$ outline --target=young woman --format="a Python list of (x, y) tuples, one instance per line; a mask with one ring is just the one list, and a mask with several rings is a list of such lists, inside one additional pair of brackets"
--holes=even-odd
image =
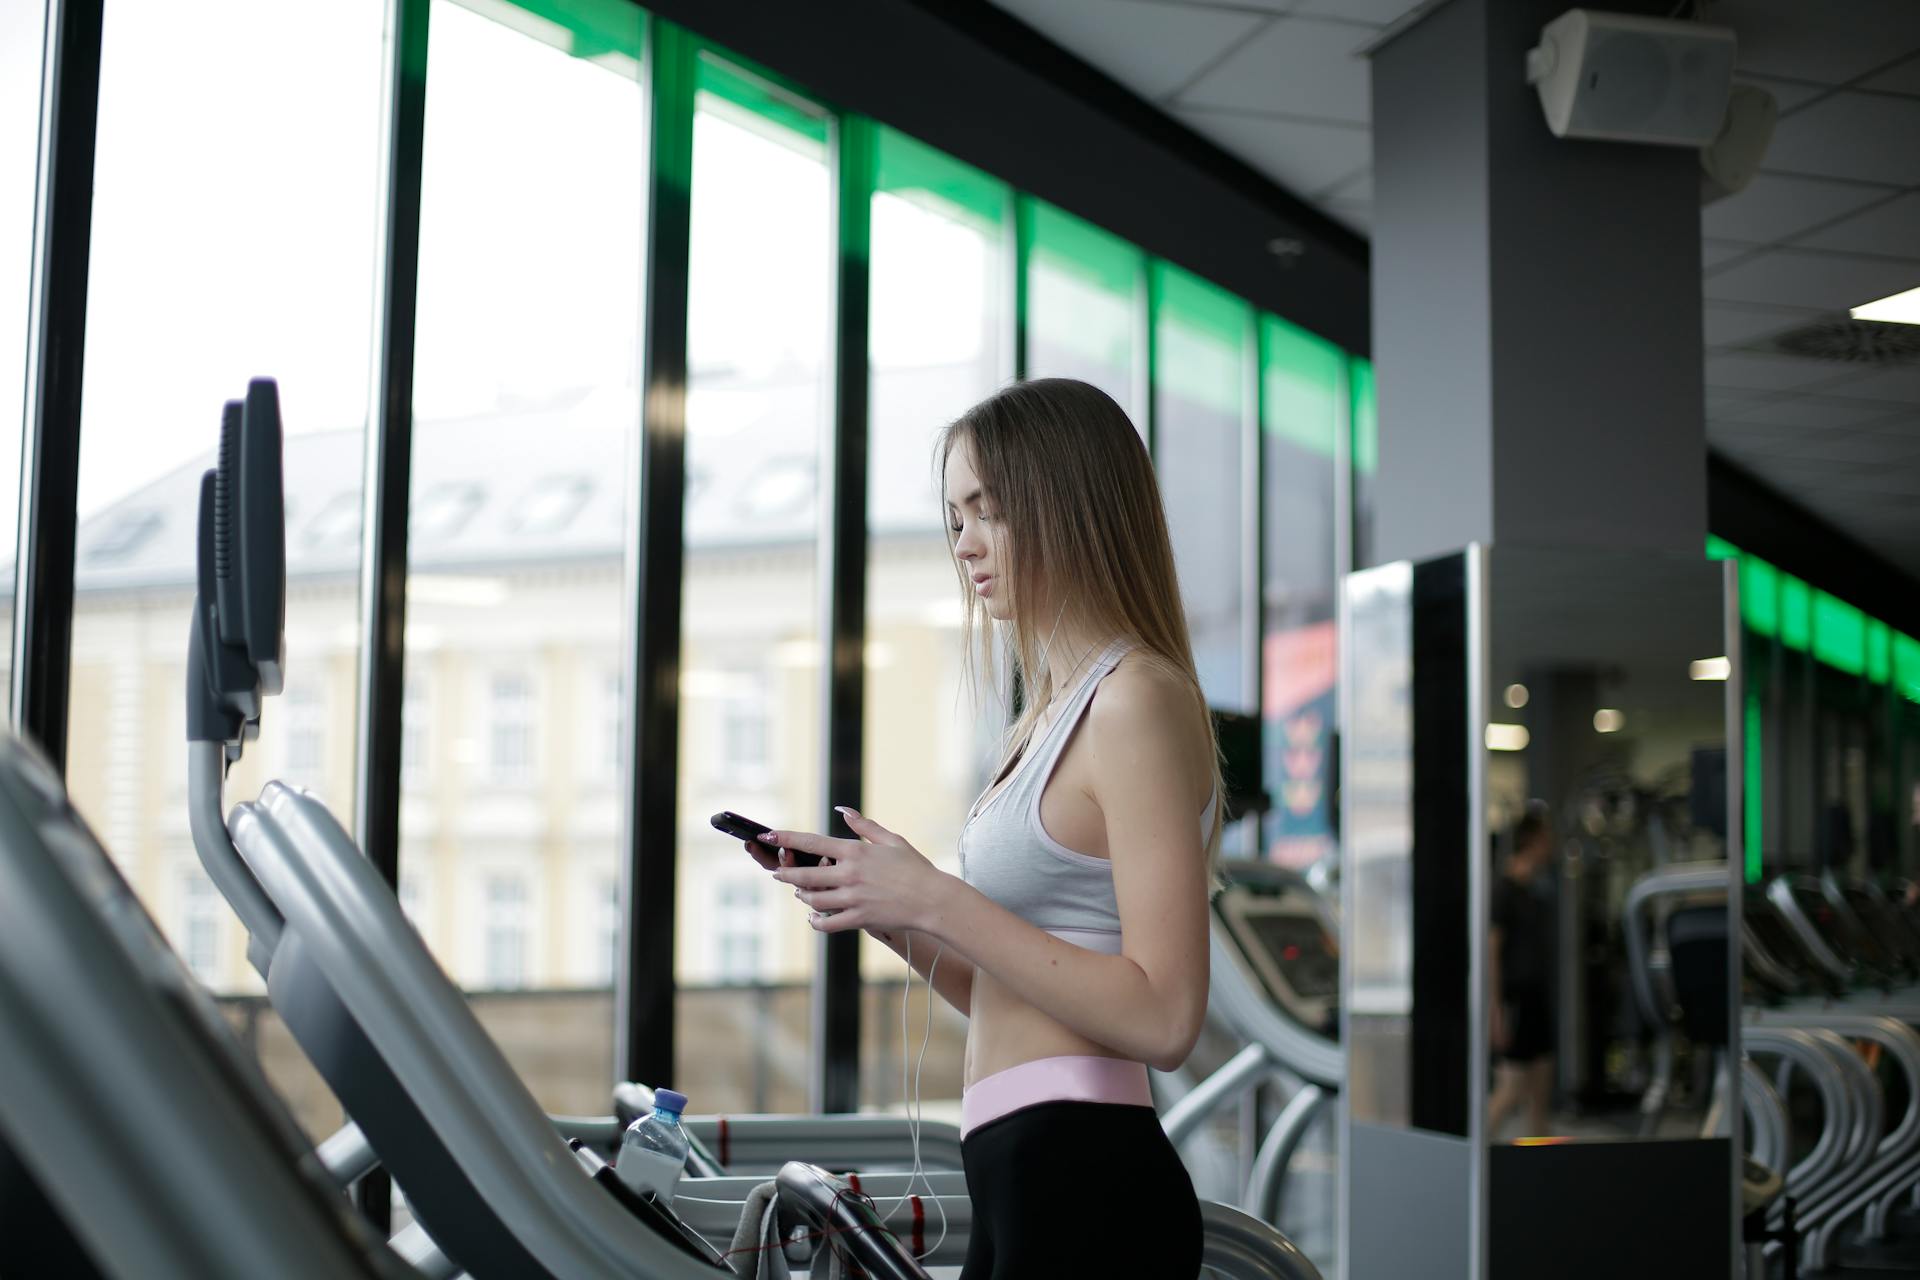
[[(901, 836), (849, 809), (840, 810), (858, 841), (792, 831), (767, 832), (758, 843), (782, 850), (774, 877), (792, 886), (822, 933), (864, 928), (910, 961), (968, 1021), (961, 1149), (975, 1218), (962, 1280), (1093, 1274), (1190, 1279), (1200, 1267), (1201, 1223), (1192, 1184), (1152, 1110), (1147, 1067), (1171, 1071), (1185, 1060), (1202, 1026), (1208, 988), (1207, 895), (1219, 832), (1217, 751), (1192, 659), (1161, 500), (1147, 451), (1125, 413), (1104, 393), (1083, 382), (1051, 378), (1008, 386), (947, 427), (938, 444), (950, 538), (964, 596), (969, 657), (990, 644), (978, 612), (997, 623), (1024, 694), (992, 784), (974, 805), (960, 840), (960, 877), (941, 872)], [(785, 850), (825, 855), (820, 867), (796, 867)]]

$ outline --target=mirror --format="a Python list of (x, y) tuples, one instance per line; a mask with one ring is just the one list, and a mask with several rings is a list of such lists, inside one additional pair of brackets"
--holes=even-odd
[(1485, 849), (1487, 931), (1485, 1017), (1491, 1072), (1484, 1131), (1490, 1143), (1544, 1139), (1683, 1138), (1709, 1136), (1715, 1092), (1725, 1081), (1727, 1033), (1734, 995), (1728, 980), (1728, 692), (1738, 658), (1728, 650), (1723, 566), (1701, 559), (1650, 554), (1495, 546), (1486, 552)]

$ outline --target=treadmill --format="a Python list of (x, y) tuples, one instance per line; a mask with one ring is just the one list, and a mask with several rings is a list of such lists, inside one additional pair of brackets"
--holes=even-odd
[[(175, 1280), (380, 1278), (420, 1276), (356, 1214), (208, 997), (167, 945), (116, 867), (67, 801), (58, 776), (37, 754), (14, 738), (0, 734), (0, 1151), (7, 1152), (0, 1273)], [(425, 1263), (432, 1248), (413, 1232), (414, 1261)]]
[(1265, 863), (1234, 862), (1226, 870), (1228, 884), (1213, 898), (1210, 936), (1209, 1015), (1245, 1043), (1242, 1049), (1166, 1111), (1162, 1123), (1177, 1147), (1226, 1107), (1237, 1104), (1248, 1091), (1275, 1080), (1291, 1086), (1288, 1101), (1261, 1141), (1241, 1203), (1245, 1210), (1269, 1222), (1277, 1220), (1288, 1166), (1309, 1128), (1342, 1089), (1346, 1061), (1338, 1039), (1338, 924), (1325, 901), (1299, 873)]
[[(689, 1226), (656, 1205), (652, 1232), (580, 1175), (563, 1136), (601, 1147), (618, 1139), (618, 1119), (567, 1121), (545, 1116), (401, 913), (391, 891), (323, 804), (303, 790), (269, 782), (258, 799), (222, 814), (224, 770), (257, 730), (262, 698), (278, 689), (284, 578), (278, 405), (272, 383), (257, 380), (224, 417), (221, 465), (202, 482), (198, 595), (189, 662), (189, 802), (196, 851), (250, 932), (249, 956), (264, 975), (276, 1010), (404, 1190), (417, 1218), (449, 1255), (480, 1277), (658, 1275), (711, 1274), (712, 1254)], [(1222, 1207), (1201, 1206), (1209, 1264), (1223, 1275), (1305, 1277), (1315, 1273), (1277, 1231)], [(675, 1206), (715, 1199), (736, 1218), (752, 1183), (743, 1178), (683, 1179)], [(884, 1242), (890, 1256), (855, 1259), (872, 1274), (912, 1274), (919, 1268), (893, 1236), (860, 1232), (846, 1243)], [(850, 1117), (832, 1121), (835, 1130), (904, 1132), (895, 1117)], [(789, 1179), (790, 1164), (779, 1181), (818, 1192), (819, 1178)], [(797, 1122), (819, 1130), (819, 1117)]]

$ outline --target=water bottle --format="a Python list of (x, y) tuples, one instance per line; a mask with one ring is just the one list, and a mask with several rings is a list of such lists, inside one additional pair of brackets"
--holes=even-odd
[(689, 1142), (680, 1122), (687, 1103), (686, 1096), (673, 1090), (661, 1089), (655, 1092), (652, 1112), (632, 1122), (625, 1132), (615, 1166), (615, 1171), (624, 1184), (637, 1193), (653, 1197), (669, 1205), (688, 1158)]

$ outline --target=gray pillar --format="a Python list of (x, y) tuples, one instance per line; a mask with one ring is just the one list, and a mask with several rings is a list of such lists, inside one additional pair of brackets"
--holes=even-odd
[[(1568, 548), (1570, 565), (1604, 552), (1703, 556), (1706, 502), (1698, 157), (1692, 149), (1557, 139), (1548, 131), (1524, 62), (1542, 27), (1578, 0), (1449, 0), (1372, 52), (1374, 180), (1372, 308), (1380, 438), (1370, 562), (1431, 561), (1478, 542), (1500, 548)], [(1374, 937), (1386, 917), (1349, 911), (1351, 968), (1407, 943), (1414, 1028), (1437, 990), (1436, 962), (1458, 963), (1468, 992), (1467, 1125), (1403, 1124), (1361, 1107), (1356, 1076), (1344, 1172), (1345, 1275), (1488, 1277), (1597, 1274), (1595, 1259), (1638, 1254), (1581, 1246), (1599, 1232), (1634, 1245), (1630, 1216), (1659, 1196), (1690, 1206), (1684, 1186), (1713, 1187), (1672, 1252), (1700, 1275), (1724, 1275), (1729, 1157), (1725, 1144), (1600, 1144), (1528, 1149), (1484, 1146), (1486, 880), (1491, 873), (1482, 815), (1470, 815), (1462, 833), (1428, 830), (1449, 820), (1420, 720), (1438, 707), (1431, 661), (1411, 690), (1410, 866), (1419, 885), (1409, 896), (1407, 939)], [(1533, 781), (1562, 783), (1594, 709), (1569, 682), (1538, 709)], [(1492, 584), (1474, 576), (1468, 556), (1463, 677), (1468, 726), (1479, 731)], [(1418, 572), (1412, 586), (1414, 671), (1423, 656)], [(1471, 739), (1466, 806), (1483, 803)], [(1354, 862), (1350, 906), (1376, 889)], [(1672, 0), (1608, 5), (1666, 16)], [(1441, 956), (1429, 940), (1463, 934), (1472, 941)], [(1609, 1187), (1605, 1220), (1593, 1215), (1592, 1186)], [(1366, 760), (1351, 753), (1350, 788), (1367, 781)], [(1349, 669), (1349, 686), (1386, 677)], [(1639, 598), (1610, 583), (1629, 613)], [(1453, 876), (1472, 877), (1471, 891), (1451, 892)], [(1699, 657), (1719, 643), (1710, 624)], [(1349, 665), (1365, 661), (1351, 635)], [(1710, 597), (1718, 577), (1701, 565)], [(1441, 1063), (1409, 1064), (1432, 1076)]]
[(1380, 426), (1374, 554), (1378, 563), (1454, 550), (1472, 541), (1699, 551), (1706, 532), (1698, 161), (1692, 149), (1557, 139), (1550, 134), (1522, 64), (1542, 25), (1569, 7), (1567, 0), (1452, 0), (1376, 51), (1373, 60), (1374, 209), (1372, 295)]

